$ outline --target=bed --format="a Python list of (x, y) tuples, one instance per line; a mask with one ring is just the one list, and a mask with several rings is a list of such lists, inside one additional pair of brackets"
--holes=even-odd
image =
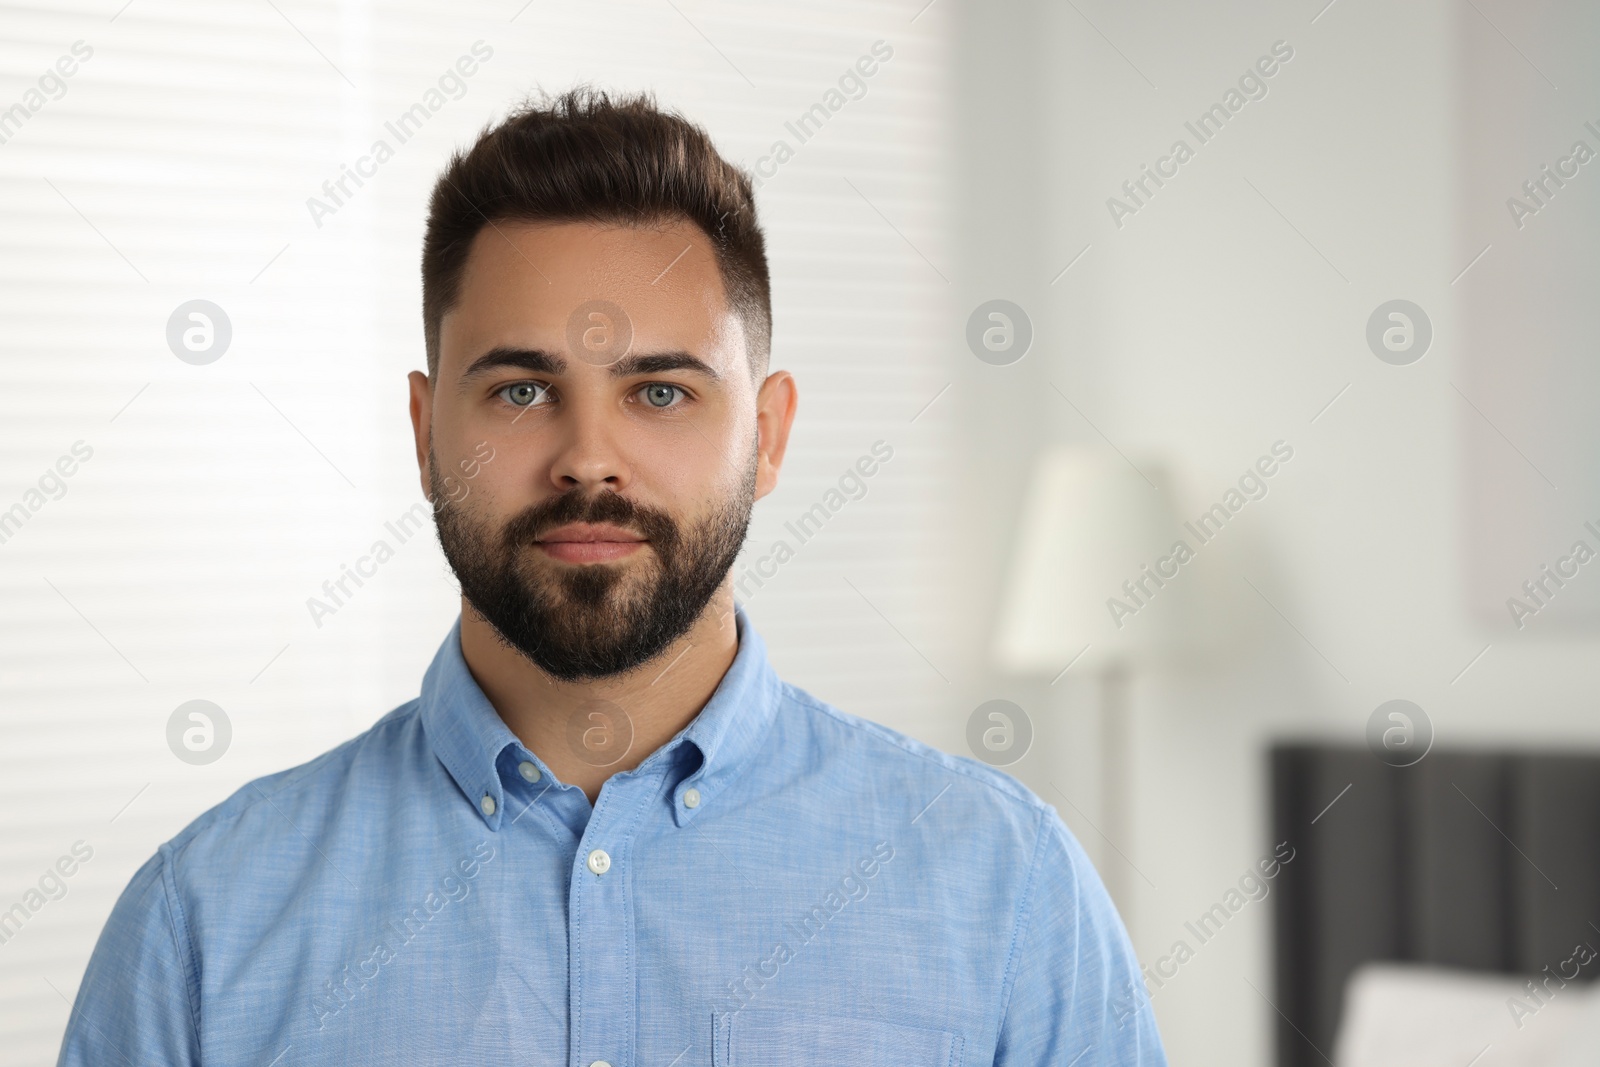
[(1297, 859), (1283, 868), (1274, 895), (1276, 1046), (1278, 1067), (1426, 1067), (1436, 1062), (1477, 1067), (1600, 1063), (1600, 993), (1588, 983), (1600, 967), (1600, 754), (1434, 750), (1412, 768), (1389, 768), (1365, 748), (1294, 743), (1270, 750), (1273, 842), (1290, 841)]

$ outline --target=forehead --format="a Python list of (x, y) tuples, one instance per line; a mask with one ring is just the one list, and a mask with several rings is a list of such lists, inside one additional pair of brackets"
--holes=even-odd
[(633, 351), (680, 350), (696, 353), (723, 372), (733, 356), (743, 358), (743, 331), (728, 305), (712, 245), (700, 227), (685, 220), (646, 226), (607, 223), (498, 221), (485, 226), (473, 239), (454, 306), (442, 317), (440, 328), (440, 373), (458, 374), (474, 356), (497, 346), (528, 347), (564, 354), (570, 321), (586, 306), (602, 300), (620, 308), (633, 327)]

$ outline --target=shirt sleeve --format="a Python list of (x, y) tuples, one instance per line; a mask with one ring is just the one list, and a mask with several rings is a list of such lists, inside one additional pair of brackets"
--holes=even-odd
[(165, 845), (133, 877), (116, 904), (96, 944), (70, 1015), (57, 1067), (102, 1067), (120, 1064), (158, 1064), (185, 1067), (201, 1063), (190, 979), (192, 959), (187, 948)]
[(1013, 949), (1014, 975), (998, 1037), (993, 1067), (1165, 1067), (1166, 1061), (1141, 972), (1125, 930), (1104, 887), (1084, 851), (1055, 812), (1044, 813), (1038, 846)]

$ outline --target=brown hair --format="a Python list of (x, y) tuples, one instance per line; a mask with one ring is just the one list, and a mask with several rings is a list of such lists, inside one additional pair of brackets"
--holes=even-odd
[(455, 152), (432, 191), (422, 254), (423, 312), (429, 376), (437, 376), (441, 317), (456, 303), (471, 242), (483, 227), (500, 220), (567, 221), (645, 225), (687, 219), (704, 231), (714, 248), (728, 303), (743, 323), (753, 375), (758, 384), (765, 376), (770, 352), (771, 320), (770, 286), (763, 234), (757, 221), (750, 177), (718, 154), (706, 132), (676, 113), (661, 111), (649, 93), (612, 97), (602, 91), (583, 87), (525, 104), (497, 125), (486, 127), (469, 150)]

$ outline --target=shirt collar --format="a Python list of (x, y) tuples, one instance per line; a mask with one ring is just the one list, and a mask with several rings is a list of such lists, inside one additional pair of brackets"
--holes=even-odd
[[(743, 606), (735, 602), (737, 653), (711, 697), (693, 720), (629, 774), (640, 774), (690, 743), (701, 753), (700, 765), (674, 787), (671, 800), (675, 822), (681, 827), (729, 788), (750, 764), (776, 714), (782, 685), (767, 659), (765, 643), (753, 627)], [(419, 715), (430, 745), (463, 794), (491, 829), (498, 830), (506, 804), (500, 768), (531, 759), (543, 774), (551, 774), (547, 765), (524, 747), (500, 717), (471, 674), (461, 651), (459, 615), (428, 669), (422, 683)], [(691, 807), (684, 798), (693, 791), (696, 804)], [(516, 750), (511, 758), (501, 760), (508, 747)]]

